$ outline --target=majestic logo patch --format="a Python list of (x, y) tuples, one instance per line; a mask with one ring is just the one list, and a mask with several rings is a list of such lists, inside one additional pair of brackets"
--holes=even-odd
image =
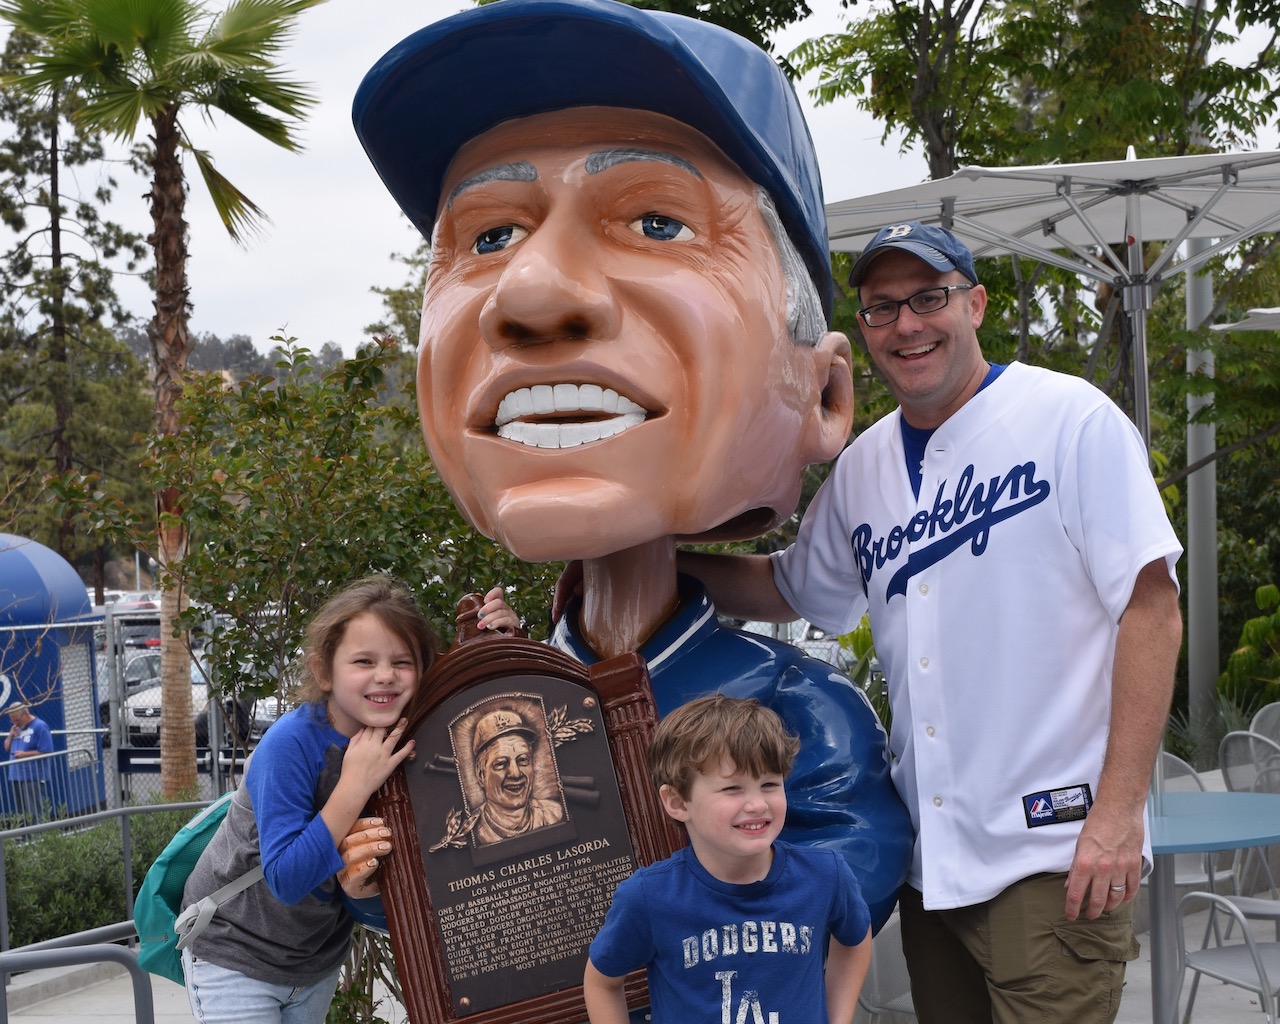
[(1086, 817), (1092, 805), (1091, 787), (1088, 783), (1026, 795), (1021, 799), (1028, 828), (1080, 820)]
[(932, 539), (932, 543), (912, 550), (905, 564), (893, 574), (886, 589), (886, 600), (905, 593), (909, 579), (968, 543), (973, 555), (983, 555), (995, 525), (1028, 510), (1046, 499), (1052, 490), (1049, 481), (1036, 479), (1034, 461), (1010, 469), (1003, 477), (991, 477), (989, 481), (974, 483), (975, 470), (972, 463), (963, 470), (950, 495), (945, 494), (949, 481), (943, 481), (938, 487), (932, 508), (918, 510), (905, 525), (895, 525), (886, 536), (874, 538), (871, 524), (863, 523), (853, 531), (850, 539), (866, 590), (877, 570), (898, 559), (905, 545)]

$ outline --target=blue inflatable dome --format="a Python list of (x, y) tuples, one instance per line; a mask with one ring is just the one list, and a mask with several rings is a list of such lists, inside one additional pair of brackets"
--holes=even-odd
[(83, 583), (72, 565), (51, 549), (35, 541), (13, 535), (0, 533), (0, 625), (32, 625), (68, 621), (92, 614), (92, 606)]

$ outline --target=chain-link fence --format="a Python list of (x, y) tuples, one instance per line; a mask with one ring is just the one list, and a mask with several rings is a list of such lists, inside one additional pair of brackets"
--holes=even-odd
[[(0, 626), (0, 713), (20, 702), (49, 725), (54, 751), (37, 757), (0, 761), (0, 828), (68, 817), (95, 810), (151, 803), (162, 799), (160, 725), (162, 715), (158, 611), (151, 609), (114, 612), (109, 605), (104, 612), (72, 621), (28, 626)], [(196, 715), (198, 792), (182, 796), (209, 800), (235, 786), (242, 777), (247, 754), (279, 709), (267, 715), (262, 703), (210, 701), (211, 673), (194, 651), (191, 671), (193, 711)]]

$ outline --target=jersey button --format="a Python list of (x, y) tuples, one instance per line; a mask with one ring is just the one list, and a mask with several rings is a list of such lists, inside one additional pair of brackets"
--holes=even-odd
[(929, 666), (929, 658), (926, 656), (920, 658), (919, 661), (920, 667), (923, 669), (927, 669)]
[(926, 729), (926, 735), (932, 738), (936, 735), (936, 729), (932, 726), (928, 726)]
[(943, 803), (943, 798), (940, 796), (935, 796), (933, 799), (933, 803), (935, 807), (941, 807)]
[(929, 588), (927, 584), (921, 583), (918, 588), (919, 592), (922, 596), (926, 596), (929, 592)]

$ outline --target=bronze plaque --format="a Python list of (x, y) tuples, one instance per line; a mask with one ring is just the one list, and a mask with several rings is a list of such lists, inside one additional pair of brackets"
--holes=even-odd
[(636, 868), (598, 698), (589, 689), (564, 681), (515, 676), (476, 686), (439, 705), (415, 732), (419, 760), (408, 771), (422, 775), (409, 789), (426, 878), (441, 937), (455, 1012), (464, 1015), (581, 983), (588, 946), (601, 925), (615, 886)]
[[(396, 850), (384, 863), (381, 885), (406, 1009), (412, 1024), (556, 1024), (587, 1019), (580, 989), (589, 945), (602, 923), (617, 884), (637, 868), (671, 854), (684, 838), (667, 818), (648, 778), (646, 752), (657, 717), (644, 663), (630, 654), (588, 668), (550, 647), (517, 637), (478, 636), (463, 627), (461, 604), (459, 641), (429, 672), (409, 714), (409, 735), (416, 741), (416, 757), (388, 780), (372, 807), (393, 829)], [(646, 1002), (643, 971), (626, 982), (629, 1005)]]

